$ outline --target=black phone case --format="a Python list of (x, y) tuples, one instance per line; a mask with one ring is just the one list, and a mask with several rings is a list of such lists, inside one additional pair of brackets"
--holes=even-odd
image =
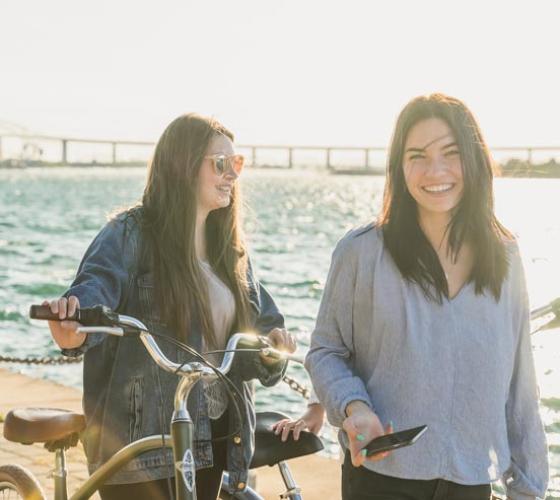
[(427, 428), (427, 424), (419, 427), (412, 428), (381, 436), (373, 440), (365, 447), (368, 456), (385, 451), (393, 450), (414, 444), (420, 436), (424, 433)]

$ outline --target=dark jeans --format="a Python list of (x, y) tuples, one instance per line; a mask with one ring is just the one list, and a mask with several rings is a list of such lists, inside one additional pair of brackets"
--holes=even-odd
[[(100, 488), (99, 493), (102, 500), (122, 500), (126, 499), (139, 500), (170, 500), (167, 478), (148, 482), (127, 484), (107, 485)], [(212, 445), (214, 464), (212, 468), (201, 469), (196, 472), (196, 482), (197, 500), (217, 500), (221, 484), (223, 471), (227, 469), (227, 441), (220, 441)], [(226, 436), (228, 432), (228, 411), (216, 421), (211, 421), (212, 427), (212, 437)], [(171, 486), (174, 499), (175, 479), (171, 478)]]
[(418, 480), (404, 479), (382, 475), (369, 470), (363, 467), (356, 468), (351, 464), (350, 454), (346, 452), (344, 464), (342, 468), (342, 500), (477, 500), (489, 500), (491, 496), (491, 486), (487, 484), (468, 486), (441, 479), (427, 480)]

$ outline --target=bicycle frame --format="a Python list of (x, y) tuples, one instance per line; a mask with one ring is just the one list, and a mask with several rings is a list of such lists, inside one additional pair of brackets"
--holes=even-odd
[[(126, 446), (120, 450), (90, 476), (82, 486), (71, 496), (71, 500), (82, 500), (87, 499), (115, 473), (136, 457), (145, 452), (161, 449), (163, 444), (167, 448), (173, 448), (173, 438), (169, 435), (163, 435), (163, 443), (161, 435), (145, 437)], [(65, 496), (58, 495), (55, 486), (55, 500), (65, 500)], [(183, 498), (178, 495), (177, 498)], [(176, 474), (176, 478), (180, 475)]]
[[(192, 447), (194, 430), (194, 425), (186, 408), (186, 400), (191, 389), (201, 377), (193, 377), (189, 379), (184, 378), (180, 381), (176, 393), (175, 402), (178, 402), (178, 394), (182, 394), (185, 398), (178, 409), (176, 406), (171, 422), (171, 434), (149, 436), (131, 443), (120, 450), (90, 476), (70, 498), (74, 500), (86, 500), (116, 472), (122, 468), (129, 462), (143, 453), (164, 448), (173, 450), (173, 464), (169, 464), (174, 471), (176, 500), (196, 500), (195, 469)], [(67, 491), (64, 451), (58, 450), (56, 457), (56, 465), (54, 473), (55, 483), (55, 500), (67, 500), (68, 496)]]
[[(74, 500), (87, 499), (115, 473), (142, 453), (163, 448), (170, 448), (173, 452), (173, 469), (175, 480), (176, 500), (196, 500), (196, 471), (193, 453), (194, 425), (187, 408), (187, 401), (190, 393), (195, 384), (202, 379), (215, 380), (217, 376), (212, 369), (198, 362), (193, 362), (181, 365), (172, 362), (163, 354), (143, 323), (132, 317), (118, 315), (119, 324), (132, 327), (141, 331), (139, 336), (151, 356), (160, 367), (181, 377), (176, 390), (174, 400), (174, 410), (171, 421), (171, 435), (157, 435), (146, 437), (129, 444), (120, 450), (90, 476), (70, 498)], [(55, 500), (68, 500), (66, 476), (65, 456), (63, 450), (57, 450), (55, 458), (55, 469), (53, 473), (55, 484)], [(228, 373), (232, 365), (234, 352), (239, 342), (245, 340), (255, 343), (256, 336), (238, 333), (232, 336), (228, 342), (221, 367), (217, 369), (224, 375)], [(119, 327), (79, 327), (83, 333), (99, 332), (124, 337), (124, 329)], [(264, 348), (262, 352), (279, 358), (299, 360), (298, 357), (279, 352), (272, 348)]]

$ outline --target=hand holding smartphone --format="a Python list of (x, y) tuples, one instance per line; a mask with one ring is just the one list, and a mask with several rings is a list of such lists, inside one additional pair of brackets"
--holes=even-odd
[(422, 436), (427, 429), (427, 425), (423, 425), (418, 427), (408, 429), (380, 436), (374, 439), (364, 448), (367, 452), (366, 456), (370, 456), (381, 452), (394, 450), (400, 448), (412, 445)]

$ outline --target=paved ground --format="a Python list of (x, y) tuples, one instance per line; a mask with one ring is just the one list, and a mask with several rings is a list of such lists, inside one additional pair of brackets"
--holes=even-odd
[[(0, 369), (0, 415), (4, 415), (13, 407), (41, 407), (64, 408), (81, 412), (81, 394), (78, 390), (60, 385), (49, 381), (33, 379), (23, 375)], [(311, 456), (293, 460), (289, 462), (294, 477), (302, 488), (305, 500), (336, 500), (340, 498), (340, 469), (337, 461), (317, 456)], [(49, 499), (53, 497), (52, 481), (46, 477), (53, 466), (54, 456), (38, 444), (26, 446), (9, 442), (0, 436), (0, 464), (17, 463), (31, 470), (42, 485)], [(282, 484), (277, 468), (264, 467), (257, 470), (257, 485), (259, 492), (267, 500), (278, 499)], [(88, 477), (85, 460), (81, 447), (78, 446), (67, 451), (67, 463), (69, 470), (69, 493), (75, 491), (78, 485)], [(100, 498), (95, 494), (94, 499)], [(0, 424), (0, 431), (4, 426)]]

